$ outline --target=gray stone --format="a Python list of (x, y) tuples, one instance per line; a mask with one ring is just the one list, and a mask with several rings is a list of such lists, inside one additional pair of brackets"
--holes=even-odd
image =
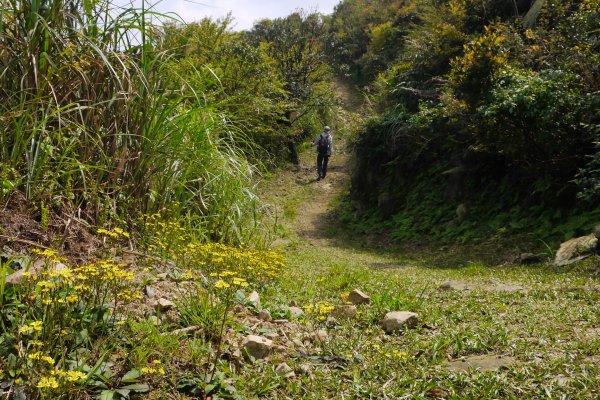
[(273, 344), (272, 340), (260, 336), (254, 335), (250, 335), (243, 339), (242, 346), (246, 354), (256, 359), (262, 359), (269, 355), (273, 348)]
[(173, 302), (167, 299), (163, 298), (159, 298), (158, 300), (153, 301), (153, 307), (162, 312), (168, 311), (174, 308), (175, 306)]
[(564, 266), (578, 262), (594, 254), (598, 247), (598, 243), (599, 239), (593, 234), (572, 239), (561, 244), (556, 254), (554, 262), (556, 266)]
[(470, 289), (469, 285), (464, 282), (454, 281), (447, 281), (440, 284), (439, 289), (443, 291), (452, 291), (454, 290), (459, 291), (463, 291), (470, 290)]
[(154, 287), (150, 286), (146, 286), (145, 289), (146, 296), (150, 298), (154, 298), (156, 295), (156, 290)]
[(265, 337), (271, 340), (273, 340), (279, 338), (280, 335), (276, 332), (273, 331), (266, 334), (265, 333)]
[(333, 311), (332, 313), (335, 317), (345, 319), (351, 319), (356, 318), (357, 314), (357, 310), (356, 306), (352, 305), (343, 305), (339, 306), (336, 306)]
[(32, 264), (27, 268), (22, 269), (18, 270), (11, 274), (6, 277), (5, 282), (5, 287), (8, 288), (14, 285), (18, 285), (22, 283), (25, 279), (25, 273), (27, 273), (33, 278), (37, 277), (45, 269), (50, 272), (53, 271), (60, 271), (69, 268), (64, 264), (59, 262), (55, 263), (49, 263), (44, 259), (38, 259)]
[(316, 334), (315, 332), (315, 337), (320, 340), (323, 341), (327, 339), (329, 335), (328, 335), (327, 331), (320, 329), (321, 330), (317, 330)]
[(446, 365), (447, 369), (455, 371), (466, 371), (470, 370), (491, 371), (497, 370), (501, 368), (505, 368), (515, 363), (515, 359), (511, 357), (505, 357), (497, 355), (481, 355), (477, 356), (473, 356), (460, 360), (448, 362)]
[(418, 316), (416, 313), (405, 311), (396, 311), (394, 312), (388, 312), (385, 316), (381, 323), (383, 328), (386, 333), (391, 333), (403, 330), (407, 328), (415, 328), (419, 321)]
[(304, 312), (301, 308), (294, 306), (290, 307), (289, 307), (291, 318), (297, 318), (304, 314)]
[(255, 290), (248, 295), (247, 300), (251, 303), (258, 307), (260, 306), (260, 297), (259, 295)]
[(158, 326), (162, 324), (162, 322), (159, 317), (155, 315), (151, 315), (148, 319), (149, 322), (156, 326)]
[(295, 374), (293, 370), (289, 365), (285, 363), (280, 363), (275, 369), (275, 371), (277, 375), (286, 377), (290, 378), (295, 376)]
[(369, 304), (370, 302), (370, 297), (361, 291), (357, 289), (355, 289), (348, 295), (348, 299), (351, 303), (356, 305), (363, 304)]
[(261, 310), (258, 315), (257, 318), (262, 321), (267, 322), (271, 321), (272, 319), (271, 315), (269, 311), (265, 309), (266, 310)]

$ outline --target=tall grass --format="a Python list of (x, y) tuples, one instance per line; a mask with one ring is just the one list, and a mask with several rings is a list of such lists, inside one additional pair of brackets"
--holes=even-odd
[(149, 17), (167, 18), (146, 8), (117, 10), (108, 0), (0, 0), (0, 157), (0, 196), (5, 198), (14, 190), (20, 190), (33, 203), (43, 201), (57, 210), (76, 212), (90, 222), (98, 224), (112, 218), (130, 219), (135, 216), (168, 208), (177, 214), (195, 216), (191, 220), (215, 240), (245, 241), (254, 233), (257, 202), (253, 192), (253, 167), (233, 143), (228, 117), (184, 81), (165, 83), (164, 72), (170, 61), (169, 51), (157, 51), (161, 28), (151, 23)]

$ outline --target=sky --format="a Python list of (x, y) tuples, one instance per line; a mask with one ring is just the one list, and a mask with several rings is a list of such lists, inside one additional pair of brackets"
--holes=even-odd
[[(265, 18), (273, 19), (279, 17), (284, 17), (299, 9), (303, 9), (307, 11), (315, 11), (325, 14), (332, 14), (334, 6), (341, 0), (222, 0), (148, 0), (146, 4), (155, 4), (155, 9), (163, 13), (172, 12), (176, 13), (186, 22), (198, 21), (207, 16), (214, 18), (225, 17), (230, 10), (234, 19), (231, 29), (238, 31), (250, 29), (255, 21)], [(137, 7), (141, 7), (141, 0), (115, 0), (114, 5), (125, 6), (132, 4)]]

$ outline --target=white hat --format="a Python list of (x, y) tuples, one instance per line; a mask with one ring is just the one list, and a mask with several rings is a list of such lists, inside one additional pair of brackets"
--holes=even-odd
[(324, 129), (325, 131), (329, 131), (332, 129), (328, 126), (325, 126)]

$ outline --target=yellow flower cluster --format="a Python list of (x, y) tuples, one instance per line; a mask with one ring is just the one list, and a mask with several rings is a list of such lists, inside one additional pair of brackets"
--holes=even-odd
[(41, 332), (43, 328), (43, 322), (41, 321), (32, 321), (34, 322), (30, 322), (28, 325), (22, 326), (20, 327), (18, 331), (20, 333), (30, 334), (32, 333)]
[(304, 311), (308, 314), (315, 314), (320, 321), (325, 321), (328, 315), (335, 309), (334, 305), (326, 301), (320, 301), (313, 304), (309, 304), (303, 307)]
[(67, 371), (57, 370), (53, 370), (55, 371), (51, 371), (51, 374), (59, 377), (59, 378), (69, 382), (75, 382), (80, 381), (87, 378), (87, 374), (84, 373), (80, 371), (73, 371), (71, 370)]
[(76, 278), (80, 282), (90, 282), (96, 285), (99, 283), (108, 283), (121, 284), (134, 281), (134, 272), (124, 270), (127, 264), (117, 263), (113, 260), (100, 260), (100, 261), (74, 268), (73, 272)]
[(28, 355), (28, 359), (33, 360), (39, 360), (44, 361), (50, 365), (54, 365), (55, 362), (53, 358), (38, 351), (38, 352), (31, 353)]
[(51, 377), (42, 377), (39, 381), (37, 385), (38, 388), (42, 389), (46, 388), (47, 389), (57, 389), (59, 386), (58, 382), (54, 377), (50, 376)]
[(47, 259), (48, 260), (55, 263), (64, 261), (64, 258), (58, 256), (57, 252), (51, 249), (46, 249), (42, 250), (38, 249), (32, 249), (31, 252)]
[(236, 275), (247, 281), (263, 282), (267, 280), (276, 278), (284, 267), (284, 260), (281, 254), (271, 251), (266, 251), (251, 249), (243, 249), (217, 243), (203, 243), (193, 242), (186, 245), (184, 258), (188, 264), (197, 268), (210, 271), (223, 273), (229, 271), (234, 271)]
[(210, 276), (213, 277), (219, 277), (219, 279), (215, 282), (214, 287), (218, 289), (227, 289), (232, 287), (237, 288), (241, 288), (250, 286), (246, 279), (237, 276), (235, 272), (229, 271), (225, 271), (221, 273), (211, 273)]
[(152, 361), (152, 366), (149, 367), (145, 367), (141, 368), (141, 372), (145, 374), (157, 374), (164, 375), (165, 371), (160, 360), (157, 359)]
[(44, 389), (57, 389), (59, 386), (59, 381), (66, 382), (77, 382), (85, 379), (88, 376), (84, 373), (79, 371), (72, 371), (52, 370), (50, 372), (50, 376), (42, 377), (37, 384), (37, 388)]
[(108, 230), (103, 228), (99, 228), (97, 229), (97, 233), (113, 239), (118, 239), (124, 237), (124, 238), (128, 238), (130, 237), (129, 233), (121, 229), (121, 228), (116, 227), (111, 230)]

